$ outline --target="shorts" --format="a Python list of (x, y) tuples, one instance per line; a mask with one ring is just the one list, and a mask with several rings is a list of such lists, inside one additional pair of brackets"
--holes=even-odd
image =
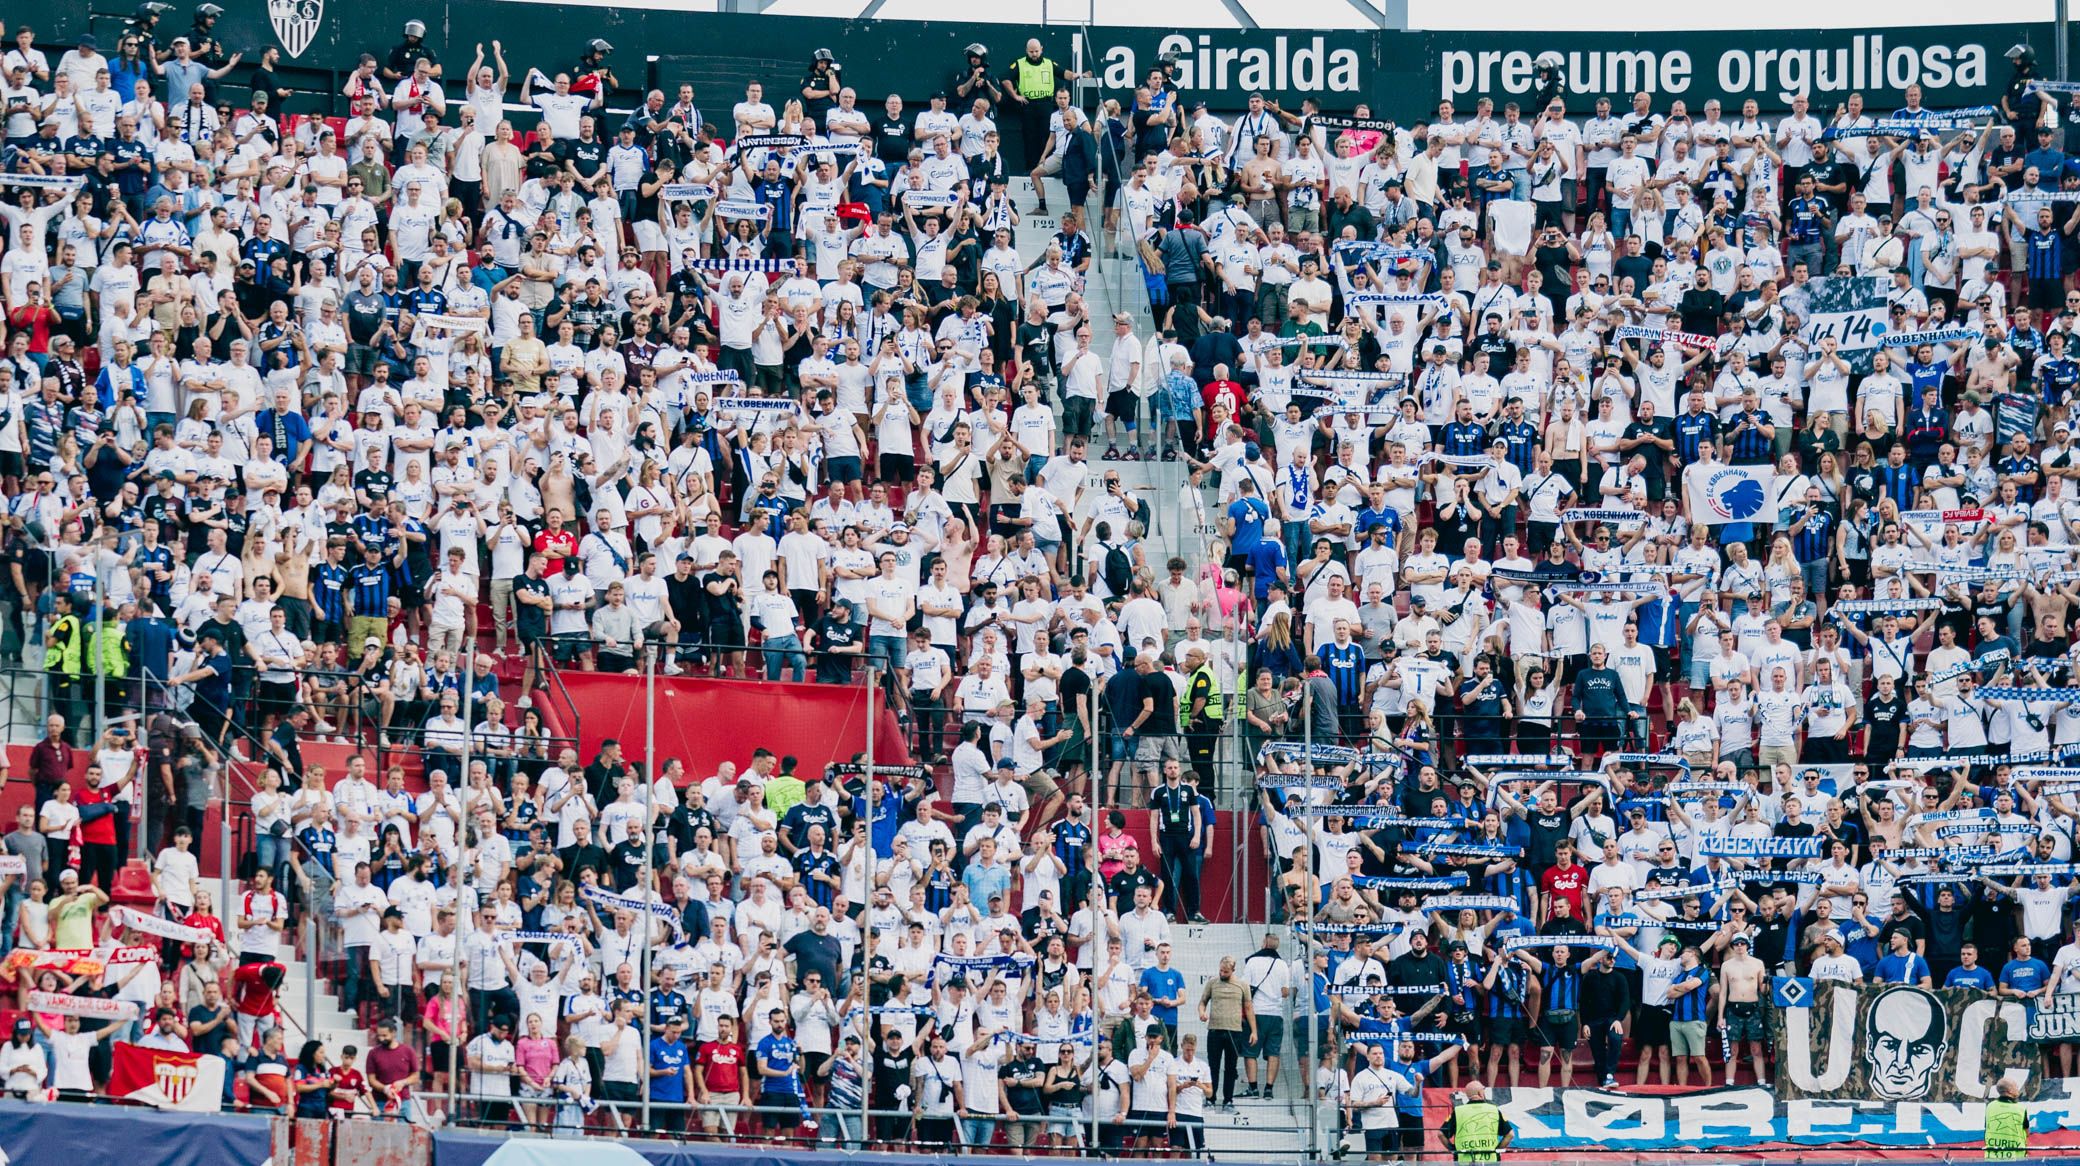
[(1074, 1140), (1079, 1139), (1083, 1123), (1082, 1110), (1081, 1106), (1051, 1104), (1047, 1109), (1048, 1124), (1052, 1132), (1061, 1137)]
[(344, 372), (350, 375), (372, 376), (374, 368), (379, 361), (378, 350), (370, 345), (350, 344), (347, 351)]
[(885, 663), (885, 667), (892, 669), (903, 669), (907, 663), (907, 638), (900, 635), (891, 636), (869, 635), (867, 643), (867, 653), (870, 660), (879, 656)]
[(1037, 166), (1032, 173), (1036, 176), (1052, 176), (1061, 174), (1063, 162), (1063, 151), (1054, 151)]
[(560, 663), (568, 664), (576, 660), (589, 644), (589, 636), (585, 631), (552, 634), (549, 638), (552, 655)]
[(1125, 762), (1133, 759), (1135, 750), (1135, 740), (1120, 734), (1108, 734), (1110, 742), (1108, 753), (1108, 760), (1115, 762)]
[(1702, 1020), (1689, 1020), (1670, 1023), (1670, 1049), (1674, 1056), (1702, 1057), (1706, 1054), (1706, 1023)]
[(802, 1120), (802, 1100), (798, 1095), (767, 1092), (761, 1094), (758, 1099), (759, 1115), (766, 1130), (789, 1129), (799, 1125)]
[(655, 221), (637, 220), (631, 223), (635, 241), (640, 252), (647, 253), (666, 253), (669, 249), (669, 244), (660, 226)]
[(1768, 1028), (1760, 1002), (1729, 1002), (1726, 1006), (1726, 1029), (1725, 1038), (1728, 1042), (1747, 1041), (1765, 1044), (1769, 1041)]
[(1183, 763), (1186, 759), (1181, 737), (1174, 735), (1141, 735), (1136, 738), (1135, 759), (1139, 762), (1153, 762), (1159, 764), (1162, 760), (1175, 759)]
[(1041, 806), (1046, 800), (1059, 792), (1059, 786), (1049, 770), (1043, 768), (1021, 776), (1020, 781), (1028, 796), (1030, 805), (1036, 808)]
[(1542, 1016), (1539, 1026), (1540, 1043), (1544, 1047), (1562, 1051), (1572, 1051), (1577, 1047), (1581, 1029), (1580, 1014), (1572, 1010), (1552, 1010)]
[(1636, 1044), (1642, 1048), (1658, 1048), (1668, 1046), (1670, 1035), (1670, 1011), (1664, 1006), (1642, 1005), (1637, 1014)]
[(1284, 1040), (1285, 1021), (1283, 1017), (1261, 1015), (1257, 1016), (1257, 1039), (1249, 1046), (1248, 1055), (1255, 1058), (1275, 1058), (1281, 1056)]
[(839, 483), (860, 481), (864, 478), (862, 457), (856, 456), (831, 456), (824, 461), (824, 475), (827, 482)]
[(1517, 1016), (1490, 1016), (1487, 1023), (1488, 1033), (1488, 1044), (1496, 1046), (1524, 1045), (1527, 1030), (1525, 1019)]
[(1652, 648), (1656, 663), (1655, 674), (1656, 680), (1665, 685), (1676, 683), (1678, 676), (1678, 653), (1671, 648), (1656, 646)]
[(0, 451), (0, 477), (17, 478), (24, 476), (25, 467), (23, 456), (20, 452), (12, 451)]

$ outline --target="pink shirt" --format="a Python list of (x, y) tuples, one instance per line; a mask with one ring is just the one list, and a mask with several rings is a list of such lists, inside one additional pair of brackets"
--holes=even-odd
[(536, 1082), (546, 1084), (559, 1058), (557, 1047), (553, 1038), (521, 1038), (515, 1042), (515, 1062), (531, 1083)]

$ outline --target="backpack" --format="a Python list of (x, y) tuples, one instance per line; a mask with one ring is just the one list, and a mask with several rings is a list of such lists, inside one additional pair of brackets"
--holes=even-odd
[(1126, 596), (1131, 589), (1133, 572), (1131, 558), (1122, 545), (1105, 545), (1104, 550), (1102, 576), (1109, 591), (1116, 596)]

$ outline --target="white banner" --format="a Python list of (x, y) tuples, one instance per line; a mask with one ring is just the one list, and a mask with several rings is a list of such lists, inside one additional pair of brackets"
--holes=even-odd
[(488, 331), (488, 320), (482, 318), (435, 314), (425, 314), (413, 316), (417, 325), (445, 332), (456, 333), (467, 333)]
[(1769, 465), (1734, 465), (1723, 463), (1703, 463), (1690, 465), (1684, 472), (1684, 497), (1689, 503), (1689, 518), (1694, 524), (1711, 525), (1750, 522), (1774, 523), (1776, 515), (1772, 507), (1775, 493), (1775, 470)]
[(37, 991), (31, 991), (26, 1000), (28, 1009), (33, 1012), (122, 1022), (134, 1018), (137, 1013), (136, 1005), (129, 1001)]
[(215, 935), (203, 929), (189, 926), (127, 907), (118, 906), (113, 909), (112, 917), (118, 927), (129, 928), (164, 939), (187, 943), (199, 944), (215, 942)]

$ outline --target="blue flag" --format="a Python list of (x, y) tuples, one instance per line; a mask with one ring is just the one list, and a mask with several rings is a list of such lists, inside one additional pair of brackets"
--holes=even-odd
[(1811, 977), (1778, 976), (1773, 978), (1773, 1003), (1780, 1008), (1797, 1008), (1808, 1009), (1813, 1006), (1816, 994), (1815, 982)]

